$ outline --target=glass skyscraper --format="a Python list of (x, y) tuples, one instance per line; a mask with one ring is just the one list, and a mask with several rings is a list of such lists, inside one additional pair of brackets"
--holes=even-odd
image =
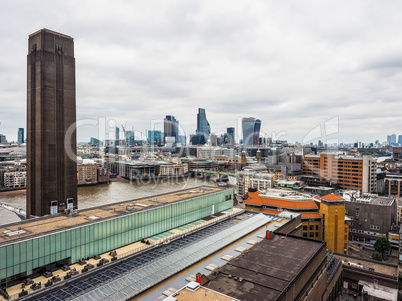
[(198, 109), (197, 120), (197, 132), (198, 140), (199, 138), (198, 144), (205, 144), (207, 141), (210, 134), (210, 125), (206, 117), (206, 114), (205, 109), (201, 108)]
[(174, 116), (168, 114), (164, 120), (164, 141), (166, 144), (166, 137), (175, 137), (175, 142), (178, 142), (179, 138), (179, 121), (176, 120)]
[(243, 140), (243, 145), (245, 146), (249, 146), (253, 145), (254, 139), (254, 130), (255, 118), (251, 117), (246, 117), (242, 119)]
[(149, 144), (154, 145), (161, 146), (162, 144), (162, 132), (159, 130), (149, 130), (148, 133), (148, 138)]
[(235, 128), (231, 127), (229, 127), (228, 129), (227, 127), (227, 132), (229, 139), (228, 144), (230, 144), (234, 145), (235, 143)]
[(260, 132), (261, 124), (261, 120), (257, 119), (255, 122), (254, 127), (254, 131), (253, 144), (256, 146), (260, 145)]
[(242, 119), (243, 139), (243, 145), (246, 146), (258, 145), (261, 143), (259, 142), (260, 136), (261, 120), (253, 118), (254, 117), (246, 117)]
[(19, 128), (18, 131), (18, 145), (20, 145), (24, 143), (24, 128)]

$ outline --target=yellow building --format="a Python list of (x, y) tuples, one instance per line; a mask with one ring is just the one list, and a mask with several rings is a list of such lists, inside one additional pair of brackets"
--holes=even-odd
[(258, 211), (270, 214), (278, 214), (284, 211), (291, 213), (297, 213), (301, 215), (302, 227), (302, 236), (305, 237), (318, 240), (322, 240), (322, 218), (319, 212), (319, 207), (316, 201), (312, 197), (302, 196), (304, 195), (292, 191), (278, 190), (268, 190), (268, 195), (263, 195), (258, 192), (249, 192), (249, 199), (244, 200), (245, 208), (248, 210)]
[(345, 200), (342, 198), (334, 194), (330, 194), (323, 197), (316, 198), (320, 201), (320, 207), (319, 211), (322, 217), (323, 221), (324, 235), (323, 239), (327, 242), (327, 249), (331, 250), (335, 252), (343, 254), (347, 254), (348, 250), (348, 242), (349, 226), (345, 222)]

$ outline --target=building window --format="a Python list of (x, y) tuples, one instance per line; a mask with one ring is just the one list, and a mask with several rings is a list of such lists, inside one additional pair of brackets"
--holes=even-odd
[(309, 237), (314, 237), (314, 232), (310, 232), (309, 235)]
[(307, 237), (307, 233), (303, 233), (303, 237)]
[(315, 227), (315, 230), (319, 231), (317, 230), (319, 230), (319, 226), (317, 224)]
[(310, 225), (309, 228), (310, 231), (313, 231), (314, 229), (314, 225)]
[(303, 225), (303, 231), (307, 231), (307, 226), (305, 225)]

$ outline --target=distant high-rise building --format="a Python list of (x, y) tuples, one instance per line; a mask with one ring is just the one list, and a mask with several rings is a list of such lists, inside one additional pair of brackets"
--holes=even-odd
[(2, 134), (0, 134), (0, 143), (2, 144), (6, 144), (7, 142), (6, 136)]
[(120, 144), (119, 129), (119, 127), (116, 127), (115, 132), (115, 146), (121, 145)]
[(149, 130), (148, 133), (148, 138), (149, 144), (159, 146), (163, 145), (162, 144), (162, 132), (159, 130)]
[(387, 141), (389, 144), (393, 144), (396, 143), (396, 134), (391, 134), (393, 135), (388, 135), (387, 137)]
[(89, 144), (92, 146), (94, 146), (99, 147), (100, 145), (100, 140), (96, 138), (92, 137), (91, 136)]
[(227, 132), (229, 140), (227, 143), (227, 144), (231, 144), (234, 145), (235, 143), (235, 128), (233, 127), (229, 127), (228, 129), (227, 127)]
[(197, 120), (197, 129), (196, 133), (198, 136), (198, 144), (202, 145), (206, 143), (210, 134), (210, 126), (208, 121), (206, 117), (206, 114), (205, 109), (201, 108), (198, 109)]
[(164, 120), (164, 141), (166, 144), (166, 137), (175, 137), (175, 142), (178, 142), (179, 138), (179, 123), (175, 118), (175, 117), (171, 115), (167, 115), (165, 119)]
[(134, 139), (135, 141), (135, 138), (134, 131), (126, 131), (125, 134), (126, 146), (134, 146), (135, 144)]
[(254, 144), (254, 132), (255, 118), (251, 117), (244, 117), (246, 118), (242, 118), (242, 122), (243, 138), (243, 145), (246, 146), (250, 146)]
[(261, 124), (261, 120), (257, 119), (255, 122), (254, 127), (253, 145), (254, 144), (256, 146), (260, 145), (260, 132)]
[(261, 120), (253, 118), (254, 117), (247, 117), (242, 119), (243, 137), (243, 145), (245, 146), (260, 145), (260, 136)]
[(25, 140), (24, 137), (24, 128), (19, 128), (18, 131), (18, 143), (19, 145), (23, 144)]
[(74, 127), (76, 120), (75, 60), (74, 55), (74, 45), (73, 38), (58, 32), (42, 29), (30, 35), (27, 62), (27, 206), (27, 218), (32, 215), (40, 216), (62, 212), (66, 209), (77, 208), (77, 165), (75, 161), (76, 149), (76, 132)]
[(402, 135), (398, 135), (398, 142), (402, 147)]
[(186, 144), (186, 136), (184, 135), (179, 135), (179, 139), (178, 142), (183, 146), (187, 145)]

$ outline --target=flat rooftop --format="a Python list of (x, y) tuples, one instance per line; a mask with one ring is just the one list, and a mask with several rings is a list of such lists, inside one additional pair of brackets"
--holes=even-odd
[(302, 199), (309, 200), (313, 200), (313, 196), (311, 194), (303, 193), (298, 192), (293, 190), (275, 189), (265, 189), (267, 190), (263, 192), (265, 193), (260, 193), (259, 196), (265, 198), (273, 198), (289, 200), (304, 200)]
[(374, 273), (375, 272), (383, 274), (394, 277), (396, 278), (398, 274), (398, 266), (394, 265), (386, 264), (378, 262), (378, 263), (360, 258), (355, 257), (351, 256), (346, 256), (341, 254), (336, 253), (334, 256), (343, 261), (343, 265), (348, 266), (350, 266), (349, 262), (356, 265), (360, 266), (363, 269), (374, 269)]
[(216, 276), (210, 275), (211, 281), (205, 286), (217, 292), (242, 300), (275, 300), (287, 287), (309, 261), (325, 244), (324, 242), (289, 236), (284, 236), (276, 234), (272, 239), (264, 239), (250, 249), (239, 256), (233, 259), (217, 270)]
[(23, 221), (17, 223), (0, 226), (0, 245), (15, 241), (50, 232), (58, 231), (108, 219), (135, 213), (142, 210), (149, 209), (165, 205), (165, 204), (177, 202), (196, 197), (211, 194), (219, 191), (228, 190), (228, 188), (202, 186), (153, 196), (149, 197), (136, 199), (82, 210), (78, 211), (79, 215), (74, 217), (64, 214), (59, 214), (52, 216), (41, 217)]
[[(324, 155), (334, 155), (334, 159), (337, 160), (356, 160), (360, 161), (364, 159), (361, 157), (357, 157), (351, 156), (339, 155), (331, 154), (321, 153)], [(320, 158), (320, 155), (311, 154), (313, 155), (308, 154), (303, 156), (306, 158)]]
[(388, 206), (392, 205), (395, 198), (392, 196), (386, 197), (370, 194), (372, 195), (364, 194), (361, 196), (356, 198), (354, 202), (353, 200), (352, 202), (363, 203), (371, 204), (373, 205)]
[(186, 301), (190, 300), (195, 301), (234, 301), (234, 299), (228, 296), (223, 295), (219, 293), (204, 287), (199, 287), (197, 290), (193, 291), (189, 290), (185, 288), (181, 290), (180, 290), (179, 294), (174, 297), (179, 301)]

